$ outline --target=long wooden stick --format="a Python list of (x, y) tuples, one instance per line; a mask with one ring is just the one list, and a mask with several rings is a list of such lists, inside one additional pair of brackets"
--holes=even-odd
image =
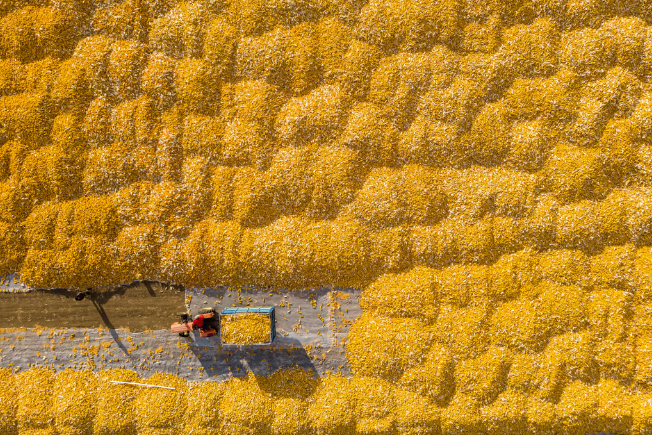
[(175, 388), (162, 386), (156, 385), (146, 384), (131, 382), (112, 381), (108, 381), (111, 383), (116, 384), (124, 384), (142, 386), (146, 387), (159, 388), (167, 389), (171, 390), (175, 390)]

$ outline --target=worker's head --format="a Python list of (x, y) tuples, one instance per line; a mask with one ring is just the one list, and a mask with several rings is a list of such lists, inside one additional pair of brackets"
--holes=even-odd
[(199, 315), (195, 317), (192, 324), (198, 327), (202, 327), (204, 322), (204, 317), (203, 315)]

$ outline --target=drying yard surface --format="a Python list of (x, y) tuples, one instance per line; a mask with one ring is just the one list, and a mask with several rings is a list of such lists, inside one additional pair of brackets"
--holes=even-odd
[[(652, 5), (648, 0), (223, 0), (29, 0), (0, 2), (0, 275), (18, 274), (26, 287), (70, 289), (56, 294), (26, 293), (36, 306), (19, 308), (14, 295), (2, 293), (0, 323), (13, 329), (43, 319), (44, 330), (2, 332), (0, 382), (0, 434), (165, 434), (178, 432), (240, 434), (392, 435), (397, 434), (576, 434), (605, 431), (639, 434), (652, 433)], [(203, 306), (276, 305), (280, 345), (293, 344), (304, 371), (276, 371), (292, 364), (276, 348), (272, 357), (237, 353), (207, 372), (198, 355), (187, 371), (175, 372), (183, 352), (176, 337), (96, 328), (120, 317), (142, 329), (161, 329), (181, 307), (168, 310), (179, 295), (159, 295), (128, 306), (110, 290), (74, 306), (64, 302), (76, 290), (148, 279), (203, 290), (188, 293), (191, 314)], [(109, 385), (108, 380), (135, 380), (152, 371), (148, 381), (176, 389), (146, 389)], [(323, 366), (343, 366), (344, 377), (317, 368), (314, 346), (331, 352)], [(56, 362), (83, 341), (76, 352), (95, 363)], [(184, 378), (210, 378), (226, 382), (187, 384)], [(187, 346), (217, 346), (193, 336)], [(108, 334), (114, 336), (107, 354), (99, 353)], [(0, 285), (0, 290), (25, 288), (15, 283)], [(242, 285), (258, 289), (243, 298)]]
[(57, 372), (68, 369), (100, 371), (114, 369), (125, 369), (135, 371), (139, 376), (148, 377), (155, 373), (167, 373), (185, 380), (224, 382), (231, 377), (241, 377), (250, 372), (260, 376), (267, 376), (280, 369), (298, 367), (310, 372), (314, 376), (326, 376), (331, 373), (350, 375), (343, 347), (320, 346), (303, 343), (296, 338), (279, 337), (272, 346), (222, 346), (219, 340), (211, 338), (182, 338), (165, 330), (132, 332), (125, 329), (57, 328), (22, 328), (8, 329), (0, 328), (0, 368), (22, 371), (35, 367), (46, 367)]
[(81, 301), (74, 301), (76, 291), (65, 290), (33, 291), (16, 293), (10, 292), (0, 293), (0, 328), (16, 328), (20, 327), (31, 328), (38, 326), (49, 328), (96, 328), (101, 327), (110, 329), (125, 328), (135, 331), (166, 329), (177, 320), (176, 313), (184, 310), (185, 290), (158, 283), (148, 282), (108, 288), (102, 292), (92, 292), (90, 296)]
[[(269, 375), (282, 368), (298, 367), (315, 375), (324, 376), (334, 373), (350, 376), (350, 369), (345, 357), (345, 341), (350, 326), (361, 313), (357, 301), (361, 292), (352, 289), (264, 292), (259, 289), (249, 289), (238, 292), (223, 288), (189, 290), (185, 293), (159, 283), (147, 282), (93, 294), (91, 300), (73, 301), (74, 294), (61, 291), (0, 294), (4, 309), (0, 316), (0, 367), (22, 370), (35, 366), (45, 366), (57, 372), (68, 369), (106, 370), (119, 368), (133, 370), (140, 376), (148, 376), (157, 372), (172, 374), (188, 380), (224, 381), (230, 377), (241, 377), (251, 372), (259, 376)], [(188, 311), (194, 316), (202, 308), (213, 305), (219, 313), (223, 308), (270, 305), (276, 306), (277, 336), (272, 346), (226, 346), (219, 337), (201, 338), (196, 330), (186, 339), (169, 332), (170, 324), (179, 320), (175, 313), (185, 311), (184, 300), (188, 302)], [(269, 320), (266, 316), (265, 337), (269, 342)]]

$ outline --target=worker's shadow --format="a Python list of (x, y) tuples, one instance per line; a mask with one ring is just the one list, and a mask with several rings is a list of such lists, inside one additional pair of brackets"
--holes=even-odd
[(97, 310), (104, 324), (108, 329), (109, 333), (112, 337), (114, 341), (128, 359), (131, 359), (130, 353), (129, 353), (119, 337), (114, 326), (108, 317), (104, 309), (102, 304), (107, 302), (101, 296), (101, 294), (91, 294), (90, 299), (94, 306)]
[(299, 340), (286, 338), (275, 342), (271, 345), (256, 346), (252, 345), (244, 346), (220, 346), (220, 338), (197, 339), (190, 344), (190, 349), (195, 355), (204, 369), (204, 373), (209, 377), (226, 377), (230, 376), (239, 377), (245, 376), (250, 372), (257, 376), (268, 376), (280, 369), (299, 368), (309, 371), (316, 376), (317, 372), (312, 361), (301, 344)]
[[(120, 340), (115, 327), (108, 317), (103, 307), (111, 298), (117, 295), (124, 295), (128, 288), (134, 285), (134, 283), (131, 284), (118, 286), (114, 289), (103, 292), (91, 292), (87, 299), (89, 299), (97, 311), (103, 323), (107, 328), (114, 341), (126, 357), (130, 358), (130, 354)], [(36, 290), (46, 292), (63, 296), (67, 298), (74, 298), (77, 292), (64, 288), (56, 288), (45, 290), (40, 289)], [(149, 291), (151, 287), (147, 286)]]
[[(95, 298), (103, 304), (107, 302), (115, 296), (124, 296), (129, 289), (142, 284), (151, 297), (157, 297), (156, 292), (152, 289), (152, 284), (158, 281), (144, 280), (135, 280), (130, 283), (118, 285), (108, 290), (97, 292), (91, 292), (91, 295), (95, 295)], [(36, 289), (36, 291), (59, 295), (68, 298), (74, 298), (78, 291), (76, 291), (65, 288), (54, 288), (52, 289)], [(169, 290), (174, 290), (178, 292), (184, 292), (185, 290), (183, 286), (165, 283), (166, 288)]]
[[(103, 292), (91, 292), (85, 299), (89, 299), (96, 309), (104, 325), (111, 330), (116, 328), (109, 319), (103, 307), (114, 295), (124, 295), (128, 287), (119, 287), (114, 290)], [(63, 288), (57, 288), (55, 289), (47, 290), (48, 293), (62, 296), (73, 299), (78, 292)], [(39, 291), (46, 291), (44, 290), (36, 290)]]
[[(105, 291), (101, 292), (91, 292), (91, 294), (101, 295), (104, 302), (108, 301), (111, 298), (116, 295), (124, 295), (129, 287), (130, 286), (124, 286), (118, 286), (110, 290)], [(36, 291), (46, 292), (50, 294), (54, 294), (67, 297), (65, 298), (74, 298), (77, 293), (77, 290), (72, 290), (65, 288), (55, 288), (53, 289), (39, 289)]]

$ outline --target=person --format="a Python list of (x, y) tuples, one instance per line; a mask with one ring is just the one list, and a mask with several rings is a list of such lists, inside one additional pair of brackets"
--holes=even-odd
[(207, 326), (207, 322), (204, 321), (204, 316), (202, 315), (197, 315), (193, 320), (193, 326), (198, 328), (201, 330), (205, 330)]
[(84, 299), (85, 297), (90, 295), (90, 288), (83, 292), (79, 292), (75, 295), (74, 300), (76, 301), (80, 301)]

